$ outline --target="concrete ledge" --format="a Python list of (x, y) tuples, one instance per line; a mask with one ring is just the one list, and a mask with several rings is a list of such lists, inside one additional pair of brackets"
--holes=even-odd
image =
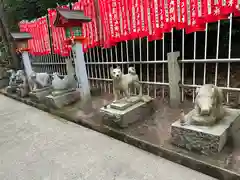
[[(184, 154), (169, 149), (161, 146), (160, 147), (145, 141), (129, 135), (125, 134), (125, 133), (105, 125), (99, 125), (89, 121), (81, 119), (78, 124), (88, 128), (109, 136), (121, 141), (129, 144), (141, 149), (162, 157), (169, 160), (174, 162), (185, 166), (192, 169), (203, 173), (221, 180), (236, 180), (240, 179), (240, 175), (234, 172), (203, 161), (198, 160)], [(72, 122), (76, 123), (75, 119), (66, 114), (49, 109), (44, 106), (19, 97), (15, 97), (14, 95), (5, 93), (0, 91), (0, 92), (6, 96), (14, 99), (39, 109), (46, 112), (50, 112), (51, 114), (55, 115)]]

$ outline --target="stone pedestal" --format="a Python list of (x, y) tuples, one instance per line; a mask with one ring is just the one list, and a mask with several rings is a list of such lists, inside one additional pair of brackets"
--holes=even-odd
[(51, 93), (52, 92), (52, 88), (50, 87), (45, 87), (47, 88), (38, 89), (33, 91), (29, 93), (29, 97), (32, 98), (30, 99), (36, 102), (40, 102), (44, 101), (45, 97)]
[(9, 79), (7, 78), (2, 78), (4, 79), (0, 79), (0, 89), (3, 88), (7, 87), (9, 82)]
[(152, 98), (147, 98), (142, 97), (146, 100), (144, 102), (141, 97), (140, 99), (138, 96), (131, 96), (127, 103), (126, 100), (119, 100), (118, 102), (112, 103), (111, 104), (101, 108), (100, 111), (103, 119), (103, 123), (108, 124), (115, 124), (121, 127), (121, 128), (125, 128), (129, 126), (131, 124), (138, 121), (146, 119), (146, 118), (152, 114), (153, 109), (153, 105)]
[(74, 90), (75, 91), (68, 91), (68, 92), (56, 95), (50, 95), (46, 96), (45, 100), (45, 104), (50, 107), (55, 108), (61, 108), (67, 105), (69, 105), (79, 100), (80, 100), (80, 93), (78, 91)]
[[(223, 148), (227, 140), (230, 135), (230, 131), (231, 125), (235, 122), (233, 121), (238, 121), (240, 117), (240, 110), (226, 108), (226, 114), (224, 118), (216, 124), (212, 126), (200, 126), (185, 124), (187, 125), (181, 125), (179, 120), (173, 123), (171, 127), (171, 132), (172, 140), (171, 138), (172, 143), (180, 147), (185, 148), (192, 151), (197, 151), (203, 154), (209, 155), (208, 154), (220, 152)], [(187, 119), (189, 114), (191, 114), (191, 112), (189, 112), (185, 117), (185, 119)]]
[(6, 88), (6, 92), (11, 94), (12, 93), (16, 93), (17, 87), (18, 86), (7, 86)]

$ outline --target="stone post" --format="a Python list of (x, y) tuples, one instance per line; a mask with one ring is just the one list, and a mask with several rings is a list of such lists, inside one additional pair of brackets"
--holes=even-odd
[(170, 97), (170, 107), (174, 108), (178, 108), (180, 104), (180, 90), (179, 83), (181, 79), (180, 67), (178, 61), (178, 57), (180, 56), (180, 52), (178, 51), (174, 52), (171, 52), (167, 54), (168, 62), (168, 77), (169, 81)]
[(87, 75), (86, 66), (84, 58), (84, 56), (81, 42), (80, 42), (76, 40), (74, 46), (73, 44), (73, 49), (75, 49), (76, 54), (76, 58), (74, 59), (75, 65), (75, 70), (78, 82), (80, 85), (81, 95), (81, 99), (84, 100), (89, 100), (91, 96), (90, 91), (90, 87)]
[(30, 59), (29, 56), (28, 51), (23, 51), (22, 54), (22, 58), (24, 66), (24, 67), (27, 77), (29, 77), (32, 72), (33, 72)]

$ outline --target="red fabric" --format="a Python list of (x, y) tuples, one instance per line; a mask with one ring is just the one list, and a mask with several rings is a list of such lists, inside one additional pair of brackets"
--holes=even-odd
[(88, 40), (87, 43), (87, 48), (92, 48), (99, 45), (99, 30), (97, 29), (97, 25), (96, 14), (94, 5), (93, 0), (87, 0), (83, 2), (84, 11), (84, 15), (91, 18), (91, 22), (85, 23), (84, 29), (85, 27), (86, 31), (86, 36)]
[(159, 10), (158, 7), (158, 1), (156, 0), (152, 0), (149, 5), (150, 9), (150, 22), (152, 22), (151, 25), (151, 29), (150, 27), (148, 39), (150, 41), (161, 39), (162, 39), (162, 30), (160, 26), (160, 22), (159, 15), (160, 13), (157, 11)]
[(238, 2), (237, 0), (224, 0), (226, 1), (225, 5), (223, 0), (219, 1), (221, 2), (221, 6), (220, 9), (221, 7), (220, 11), (221, 9), (221, 14), (225, 14), (227, 15), (236, 11), (236, 7)]
[(187, 11), (186, 5), (187, 7), (186, 0), (177, 0), (177, 6), (180, 7), (179, 10), (179, 16), (177, 18), (176, 29), (184, 29), (187, 25), (187, 13), (186, 9)]
[[(85, 15), (86, 13), (84, 11), (84, 1), (79, 1), (81, 2), (77, 2), (73, 4), (72, 9), (75, 10), (80, 10), (84, 12)], [(86, 36), (86, 32), (88, 27), (87, 26), (88, 23), (83, 23), (82, 26), (82, 36), (86, 38), (87, 38)], [(83, 52), (87, 52), (88, 48), (87, 49), (88, 45), (87, 43), (84, 43), (82, 44)], [(67, 45), (70, 46), (72, 45)]]
[(45, 17), (43, 17), (39, 19), (39, 26), (40, 32), (39, 30), (40, 35), (40, 39), (42, 43), (42, 52), (40, 52), (44, 55), (50, 54), (51, 50), (50, 45), (49, 34), (48, 29), (47, 18)]
[(120, 41), (126, 41), (130, 39), (129, 36), (129, 32), (128, 15), (128, 4), (127, 0), (119, 0), (118, 3), (119, 12), (120, 16), (120, 32), (121, 36), (120, 37)]
[(188, 25), (186, 29), (186, 33), (188, 33), (186, 34), (198, 31), (205, 31), (205, 23), (197, 23), (198, 17), (198, 0), (190, 0), (190, 16), (188, 20), (189, 20), (187, 24)]
[(169, 21), (171, 28), (175, 27), (177, 22), (177, 11), (176, 2), (177, 4), (176, 0), (168, 0), (168, 7), (169, 17)]
[(20, 31), (21, 32), (27, 32), (31, 34), (32, 37), (33, 38), (28, 41), (28, 47), (30, 50), (29, 52), (34, 55), (40, 55), (41, 50), (40, 49), (39, 38), (40, 40), (39, 36), (39, 32), (38, 34), (39, 30), (38, 25), (36, 21), (31, 21), (33, 22), (21, 22), (19, 23)]
[(106, 48), (110, 47), (110, 32), (107, 14), (107, 8), (106, 4), (104, 0), (98, 0), (99, 8), (99, 12), (101, 17), (101, 21), (103, 34), (103, 44), (102, 44), (104, 48)]
[(205, 22), (209, 22), (208, 23), (219, 21), (217, 20), (227, 19), (227, 15), (221, 14), (221, 7), (220, 3), (215, 3), (215, 0), (203, 0), (204, 8), (204, 14)]
[(139, 15), (137, 14), (136, 14), (135, 10), (136, 12), (136, 7), (135, 0), (129, 0), (128, 3), (129, 11), (130, 27), (130, 40), (132, 40), (138, 37), (137, 31), (137, 27), (136, 23), (138, 17), (139, 19)]
[(62, 56), (69, 56), (70, 54), (70, 49), (68, 48), (66, 48), (65, 39), (66, 41), (66, 36), (64, 28), (59, 27), (55, 27), (54, 25), (54, 21), (56, 17), (56, 10), (54, 9), (49, 9), (48, 12), (50, 27), (52, 34), (52, 42), (53, 50), (55, 54), (58, 54)]
[(240, 9), (238, 3), (235, 7), (237, 8), (234, 10), (234, 16), (239, 17), (240, 15)]

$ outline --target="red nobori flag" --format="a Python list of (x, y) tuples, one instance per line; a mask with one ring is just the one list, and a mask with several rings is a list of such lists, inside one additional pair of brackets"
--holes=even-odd
[(187, 24), (187, 7), (186, 0), (177, 0), (178, 14), (177, 18), (176, 29), (182, 29), (186, 28)]
[(164, 32), (171, 32), (171, 27), (172, 29), (169, 16), (169, 13), (168, 0), (161, 0), (162, 8), (162, 13), (164, 24)]
[[(168, 17), (168, 13), (167, 11), (166, 13), (165, 5), (165, 1), (163, 0), (158, 0), (158, 7), (159, 23), (159, 28), (157, 28), (157, 33), (163, 34), (161, 33), (167, 32), (165, 33), (170, 32), (171, 32), (171, 26), (169, 22), (169, 19), (166, 20), (166, 17)], [(167, 15), (165, 14), (167, 13)], [(161, 36), (163, 35), (159, 35)]]
[(129, 25), (128, 21), (129, 19), (128, 4), (127, 0), (119, 0), (118, 3), (119, 13), (120, 17), (119, 15), (120, 23), (120, 35), (121, 33), (120, 41), (125, 41), (129, 40)]
[(199, 23), (197, 22), (198, 18), (198, 0), (189, 0), (189, 5), (187, 10), (188, 14), (188, 18), (186, 32), (187, 34), (190, 33), (198, 31), (205, 31), (205, 24), (203, 23)]
[[(130, 27), (130, 39), (132, 40), (137, 38), (138, 37), (137, 28), (137, 21), (140, 21), (140, 17), (139, 10), (138, 12), (136, 5), (137, 7), (136, 0), (129, 0), (128, 3), (129, 11)], [(136, 11), (137, 9), (137, 13)]]
[(41, 26), (42, 38), (44, 42), (43, 41), (44, 45), (44, 54), (50, 54), (51, 50), (50, 45), (49, 34), (48, 29), (48, 25), (46, 16), (44, 17), (42, 17), (41, 20)]
[(237, 0), (221, 0), (221, 10), (220, 8), (221, 14), (225, 14), (227, 15), (231, 13), (236, 12), (236, 10), (238, 2)]
[(38, 39), (37, 39), (39, 46), (39, 55), (44, 55), (48, 54), (49, 50), (50, 49), (46, 49), (49, 48), (44, 45), (46, 45), (45, 42), (45, 35), (48, 35), (48, 33), (47, 29), (44, 28), (44, 17), (41, 17), (43, 18), (39, 18), (36, 22), (37, 24), (37, 28), (38, 32), (37, 30), (38, 35)]
[(113, 1), (109, 0), (105, 3), (107, 3), (106, 6), (106, 11), (107, 17), (106, 21), (108, 21), (108, 23), (107, 23), (109, 27), (108, 26), (109, 34), (109, 43), (108, 43), (110, 46), (115, 45), (115, 38), (114, 40), (115, 35), (115, 31), (113, 21), (113, 13), (112, 2)]
[(177, 20), (177, 11), (176, 2), (177, 4), (176, 0), (168, 0), (168, 5), (169, 17), (169, 21), (170, 25), (172, 28), (176, 26)]
[(65, 43), (66, 40), (66, 36), (64, 28), (60, 27), (55, 27), (54, 25), (54, 21), (56, 17), (56, 10), (54, 9), (49, 9), (48, 12), (49, 19), (51, 32), (52, 32), (52, 42), (53, 50), (55, 54), (58, 54), (62, 56), (68, 56), (70, 55), (70, 51), (69, 48), (66, 48)]
[(37, 49), (37, 55), (43, 55), (43, 45), (41, 37), (41, 30), (40, 19), (36, 19), (38, 20), (35, 20), (35, 26), (34, 30), (36, 34), (35, 42), (36, 42), (37, 47), (36, 51)]
[[(79, 10), (84, 12), (84, 3), (83, 2), (85, 1), (82, 1), (74, 3), (72, 7), (74, 11), (75, 10)], [(86, 24), (88, 23), (83, 23), (82, 26), (82, 36), (86, 38)], [(83, 52), (87, 52), (88, 48), (87, 47), (87, 43), (84, 43), (82, 44)], [(84, 14), (86, 14), (85, 12)]]
[(135, 4), (134, 9), (135, 7), (136, 21), (136, 37), (140, 37), (141, 38), (145, 36), (142, 34), (142, 24), (144, 16), (143, 18), (141, 10), (142, 5), (142, 1), (140, 0), (135, 0)]
[(240, 15), (240, 10), (239, 3), (237, 3), (235, 7), (236, 8), (234, 12), (234, 16), (239, 17)]
[(117, 7), (119, 3), (117, 2), (120, 0), (111, 0), (111, 5), (110, 3), (112, 10), (112, 21), (113, 25), (114, 37), (113, 36), (114, 43), (120, 42), (120, 25), (119, 8)]
[(99, 36), (99, 34), (100, 30), (98, 29), (96, 16), (96, 12), (93, 0), (90, 0), (90, 8), (92, 13), (90, 14), (93, 16), (90, 16), (92, 20), (92, 22), (91, 20), (94, 35), (93, 40), (93, 45), (94, 47), (99, 45), (99, 39), (100, 41)]
[(37, 35), (36, 31), (37, 27), (35, 23), (35, 21), (32, 21), (28, 23), (28, 32), (32, 35), (32, 39), (29, 41), (31, 41), (30, 45), (31, 53), (34, 55), (39, 55), (38, 53), (38, 49), (39, 47), (37, 39), (38, 39), (37, 36)]
[(86, 16), (90, 17), (92, 19), (90, 23), (89, 21), (87, 24), (88, 33), (87, 35), (88, 41), (88, 48), (93, 48), (98, 45), (99, 41), (98, 40), (98, 35), (96, 23), (96, 19), (94, 7), (92, 1), (88, 0), (88, 4), (87, 2), (85, 2), (84, 7), (85, 11), (84, 11)]
[(113, 35), (113, 31), (110, 27), (109, 13), (108, 8), (109, 10), (108, 6), (108, 2), (107, 2), (104, 0), (98, 0), (99, 4), (99, 9), (101, 18), (101, 22), (103, 26), (103, 37), (104, 41), (103, 44), (104, 48), (108, 48), (112, 46), (113, 45), (112, 38), (111, 38)]
[(227, 15), (221, 14), (220, 8), (221, 10), (220, 0), (203, 0), (203, 9), (205, 21), (209, 23), (212, 22), (216, 22), (216, 21), (228, 18)]
[[(22, 22), (19, 22), (18, 26), (19, 25), (20, 32), (27, 32), (31, 34), (32, 35), (29, 30), (29, 22), (24, 21), (20, 21)], [(34, 41), (31, 39), (29, 40), (28, 41), (28, 48), (31, 50), (29, 51), (32, 55), (33, 49), (32, 50), (33, 47), (32, 42)]]
[(159, 11), (158, 1), (156, 0), (152, 0), (149, 5), (150, 9), (149, 24), (149, 33), (148, 40), (151, 41), (155, 40), (162, 39), (162, 30), (160, 26), (160, 21), (159, 14), (158, 9)]
[(144, 37), (145, 37), (149, 35), (149, 31), (148, 18), (148, 14), (149, 0), (142, 0), (141, 5), (141, 14), (142, 26), (141, 35), (139, 36)]

